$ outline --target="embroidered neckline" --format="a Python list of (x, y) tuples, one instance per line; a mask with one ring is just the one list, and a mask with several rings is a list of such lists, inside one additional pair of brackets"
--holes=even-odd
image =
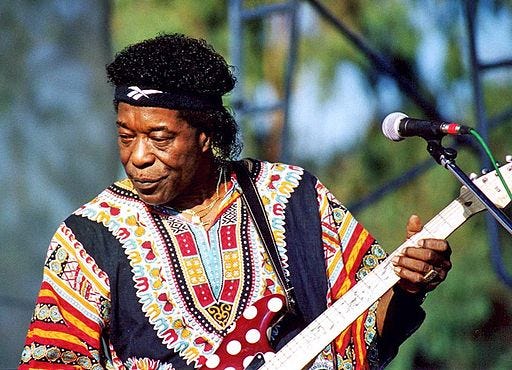
[[(228, 184), (228, 188), (222, 197), (217, 198), (209, 203), (207, 207), (213, 208), (220, 200), (218, 212), (212, 220), (206, 222), (202, 222), (202, 218), (208, 215), (211, 211), (209, 208), (207, 213), (201, 215), (205, 208), (201, 209), (198, 211), (194, 211), (190, 209), (185, 209), (181, 210), (169, 206), (161, 205), (152, 205), (150, 206), (155, 212), (169, 216), (174, 216), (181, 217), (181, 219), (187, 223), (190, 223), (201, 226), (206, 229), (209, 226), (213, 226), (213, 224), (217, 222), (219, 218), (223, 213), (240, 194), (241, 193), (240, 188), (236, 180), (236, 176), (233, 174)], [(183, 216), (185, 214), (191, 217)]]
[[(201, 365), (217, 346), (225, 332), (224, 321), (209, 322), (204, 318), (216, 314), (226, 314), (226, 307), (202, 306), (196, 307), (197, 303), (191, 294), (182, 295), (187, 291), (187, 280), (192, 275), (180, 271), (177, 261), (176, 246), (171, 237), (189, 229), (191, 224), (178, 219), (176, 210), (160, 206), (150, 206), (142, 202), (136, 194), (130, 181), (126, 179), (115, 184), (103, 192), (94, 200), (78, 209), (76, 213), (106, 226), (120, 242), (130, 262), (137, 296), (142, 306), (142, 310), (164, 345), (170, 349), (174, 349), (186, 362)], [(241, 251), (239, 274), (248, 278), (238, 278), (237, 294), (233, 306), (237, 312), (229, 312), (231, 318), (238, 317), (246, 306), (268, 292), (277, 292), (280, 288), (273, 281), (275, 277), (269, 265), (255, 249), (254, 241), (258, 238), (253, 229), (247, 233), (251, 222), (244, 207), (237, 207), (238, 211), (235, 221), (241, 229), (235, 232)], [(269, 218), (286, 270), (286, 245), (284, 235), (284, 211), (289, 198), (302, 177), (302, 169), (278, 164), (262, 163), (256, 182)], [(219, 214), (215, 220), (228, 215), (227, 211), (233, 200), (241, 201), (238, 192), (233, 191), (231, 197), (224, 199)], [(226, 300), (221, 289), (216, 302), (231, 301)], [(237, 282), (237, 276), (226, 276), (223, 281)], [(215, 312), (205, 312), (208, 307), (215, 307)], [(240, 189), (234, 178), (233, 189)], [(164, 224), (172, 222), (172, 227)]]

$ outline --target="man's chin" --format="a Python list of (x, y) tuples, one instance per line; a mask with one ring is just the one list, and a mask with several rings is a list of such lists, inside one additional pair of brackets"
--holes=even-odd
[(166, 201), (162, 199), (160, 195), (149, 192), (142, 190), (136, 189), (136, 191), (140, 199), (144, 202), (150, 205), (161, 205), (166, 203)]

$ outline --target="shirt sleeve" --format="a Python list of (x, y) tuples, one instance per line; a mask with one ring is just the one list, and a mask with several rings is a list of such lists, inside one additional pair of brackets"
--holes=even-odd
[[(322, 232), (322, 239), (326, 263), (326, 271), (328, 282), (327, 302), (329, 306), (342, 296), (361, 279), (372, 270), (387, 257), (386, 252), (373, 237), (333, 195), (319, 182), (317, 186), (317, 190)], [(392, 359), (398, 351), (398, 346), (413, 332), (418, 328), (424, 316), (423, 310), (415, 303), (398, 295), (390, 308), (392, 314), (399, 309), (404, 308), (411, 311), (411, 315), (405, 315), (399, 324), (392, 324), (385, 332), (389, 334), (382, 338), (378, 336), (376, 313), (378, 305), (378, 300), (342, 333), (338, 336), (332, 345), (332, 350), (335, 364), (338, 369), (357, 368), (379, 368)], [(390, 323), (397, 318), (390, 317)]]
[(101, 335), (108, 322), (110, 304), (109, 297), (109, 281), (106, 273), (100, 269), (75, 237), (72, 230), (63, 223), (54, 235), (50, 243), (44, 267), (43, 279), (29, 327), (20, 363), (20, 369), (48, 369), (52, 368), (67, 369), (77, 368), (90, 369), (103, 369), (104, 361), (101, 349)]

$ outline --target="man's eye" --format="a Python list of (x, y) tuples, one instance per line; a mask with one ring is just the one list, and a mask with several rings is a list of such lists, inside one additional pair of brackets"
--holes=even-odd
[(120, 134), (122, 133), (118, 134), (119, 139), (123, 142), (127, 142), (133, 139), (133, 136), (126, 134)]
[(153, 136), (155, 137), (151, 137), (151, 140), (157, 143), (166, 143), (171, 141), (172, 139), (172, 137), (164, 136)]

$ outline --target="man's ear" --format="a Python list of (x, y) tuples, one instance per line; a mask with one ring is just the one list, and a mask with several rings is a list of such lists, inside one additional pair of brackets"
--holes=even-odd
[(211, 149), (211, 139), (210, 135), (206, 134), (205, 132), (201, 132), (199, 135), (199, 141), (202, 148), (202, 151), (205, 152)]

